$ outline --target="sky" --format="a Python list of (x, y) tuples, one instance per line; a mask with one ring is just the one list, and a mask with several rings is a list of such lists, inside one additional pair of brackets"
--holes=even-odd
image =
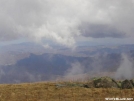
[(49, 43), (54, 43), (65, 46), (70, 47), (74, 47), (80, 43), (91, 44), (89, 45), (96, 44), (94, 45), (105, 44), (134, 44), (134, 33), (133, 35), (134, 29), (134, 0), (0, 0), (0, 45), (3, 45), (11, 43), (16, 43), (23, 42), (27, 41), (34, 42), (44, 45), (52, 45)]

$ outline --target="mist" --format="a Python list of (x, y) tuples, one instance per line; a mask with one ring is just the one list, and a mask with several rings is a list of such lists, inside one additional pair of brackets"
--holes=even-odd
[(121, 63), (119, 67), (115, 73), (115, 78), (120, 79), (133, 79), (134, 75), (133, 73), (134, 71), (132, 60), (128, 55), (124, 54), (122, 54), (122, 59)]
[(85, 69), (85, 68), (82, 64), (78, 62), (73, 62), (75, 63), (72, 63), (70, 68), (66, 71), (63, 77), (65, 80), (75, 80), (73, 81), (77, 80), (81, 80), (85, 79), (86, 75), (87, 76), (85, 72), (86, 72)]

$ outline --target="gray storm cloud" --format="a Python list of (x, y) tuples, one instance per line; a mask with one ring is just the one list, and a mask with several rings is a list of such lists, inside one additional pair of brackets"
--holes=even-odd
[(89, 37), (99, 38), (108, 37), (120, 37), (133, 36), (134, 16), (133, 12), (134, 10), (134, 0), (0, 0), (0, 34), (0, 40), (3, 41), (13, 40), (21, 38), (26, 38), (29, 40), (41, 43), (46, 39), (64, 45), (71, 47), (75, 44), (75, 39), (82, 36)]

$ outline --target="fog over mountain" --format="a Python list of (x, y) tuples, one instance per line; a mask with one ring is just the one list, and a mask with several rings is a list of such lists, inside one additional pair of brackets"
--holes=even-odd
[[(43, 48), (43, 47), (39, 45), (35, 45), (31, 43), (28, 44), (24, 43), (25, 44), (13, 45), (12, 44), (13, 50), (11, 47), (11, 50), (3, 51), (2, 54), (3, 55), (9, 58), (2, 58), (1, 56), (1, 60), (5, 59), (5, 63), (1, 63), (0, 70), (0, 83), (10, 83), (31, 82), (44, 81), (53, 80), (51, 81), (60, 80), (82, 80), (96, 76), (108, 76), (106, 75), (113, 77), (117, 79), (130, 78), (128, 79), (133, 78), (133, 72), (132, 74), (133, 69), (134, 53), (134, 45), (130, 45), (108, 46), (80, 46), (78, 47), (74, 50), (68, 48), (60, 47), (56, 46), (58, 51)], [(7, 49), (7, 47), (4, 47), (0, 50), (2, 50)], [(17, 58), (10, 57), (11, 54), (12, 55)], [(129, 56), (129, 58), (123, 57), (125, 56)], [(10, 64), (8, 64), (8, 60), (10, 60)], [(6, 56), (7, 52), (9, 55), (7, 56)], [(29, 47), (29, 45), (31, 46), (33, 47)], [(11, 60), (14, 59), (14, 63), (13, 60)], [(124, 54), (126, 55), (121, 55)], [(127, 76), (130, 75), (132, 76)]]
[(18, 0), (0, 0), (0, 66), (0, 83), (8, 83), (31, 82), (42, 81), (47, 80), (68, 79), (72, 78), (76, 79), (102, 75), (106, 75), (113, 76), (117, 79), (128, 78), (134, 78), (133, 73), (134, 47), (134, 13), (133, 15), (134, 7), (134, 0), (63, 0)]

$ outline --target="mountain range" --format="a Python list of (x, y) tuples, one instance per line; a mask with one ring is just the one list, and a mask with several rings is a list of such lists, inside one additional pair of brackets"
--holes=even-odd
[(63, 47), (60, 46), (55, 48), (45, 48), (42, 46), (37, 44), (29, 43), (24, 43), (20, 44), (15, 44), (13, 45), (0, 47), (0, 83), (12, 83), (29, 82), (33, 82), (49, 80), (55, 80), (60, 77), (60, 78), (65, 77), (69, 75), (73, 77), (75, 75), (79, 75), (86, 74), (90, 76), (99, 74), (100, 73), (114, 73), (120, 66), (122, 62), (122, 54), (127, 54), (131, 59), (131, 60), (133, 64), (134, 56), (134, 45), (127, 45), (107, 46), (78, 46), (74, 49)]

